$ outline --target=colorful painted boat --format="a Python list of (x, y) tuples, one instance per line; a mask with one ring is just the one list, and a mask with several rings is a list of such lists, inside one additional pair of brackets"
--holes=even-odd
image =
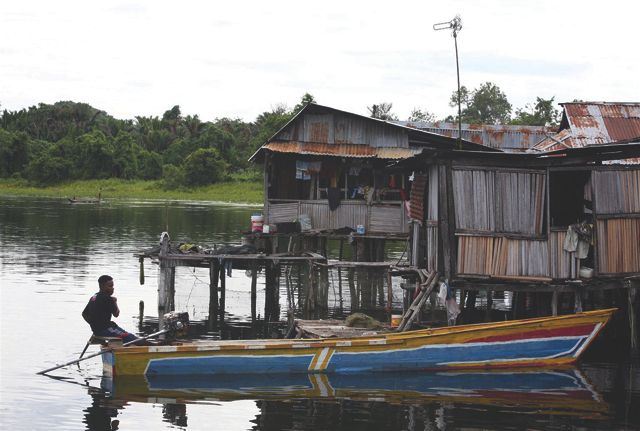
[(132, 347), (120, 347), (102, 354), (105, 373), (114, 376), (199, 375), (295, 373), (351, 373), (408, 370), (466, 369), (516, 367), (550, 367), (575, 363), (617, 309), (607, 309), (562, 316), (448, 327), (348, 338), (286, 340), (280, 339), (260, 340), (206, 341), (179, 345)]

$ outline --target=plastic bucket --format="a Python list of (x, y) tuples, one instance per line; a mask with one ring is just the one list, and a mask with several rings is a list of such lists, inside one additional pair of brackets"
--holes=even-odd
[(360, 224), (356, 226), (356, 233), (362, 235), (366, 234), (365, 233), (365, 226)]
[(398, 328), (402, 320), (402, 315), (392, 315), (391, 318), (391, 325), (389, 325), (393, 328)]
[(262, 232), (263, 230), (264, 218), (262, 214), (255, 214), (251, 216), (251, 231), (254, 232)]

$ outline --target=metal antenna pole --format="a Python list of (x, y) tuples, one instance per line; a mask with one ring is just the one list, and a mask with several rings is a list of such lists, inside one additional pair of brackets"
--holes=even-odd
[(462, 138), (461, 115), (461, 102), (460, 79), (459, 66), (457, 42), (457, 34), (462, 28), (461, 19), (458, 14), (454, 19), (450, 21), (441, 23), (437, 23), (432, 26), (435, 31), (442, 30), (451, 29), (454, 41), (456, 60), (457, 84), (458, 118), (458, 149), (462, 149)]

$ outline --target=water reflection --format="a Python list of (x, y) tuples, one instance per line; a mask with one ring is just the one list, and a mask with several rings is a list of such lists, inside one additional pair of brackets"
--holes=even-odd
[(553, 370), (484, 371), (480, 372), (394, 373), (335, 375), (260, 375), (163, 377), (102, 379), (103, 397), (89, 391), (93, 401), (89, 410), (96, 418), (86, 422), (104, 427), (91, 429), (111, 429), (118, 410), (132, 403), (147, 403), (162, 404), (162, 419), (178, 426), (187, 428), (189, 405), (208, 404), (241, 400), (254, 400), (259, 411), (253, 429), (302, 429), (307, 430), (360, 428), (363, 424), (376, 425), (376, 429), (444, 429), (477, 422), (479, 415), (496, 414), (491, 428), (507, 428), (519, 423), (523, 426), (537, 419), (549, 422), (549, 417), (557, 417), (560, 422), (578, 417), (583, 421), (601, 421), (608, 417), (611, 408), (577, 368)]

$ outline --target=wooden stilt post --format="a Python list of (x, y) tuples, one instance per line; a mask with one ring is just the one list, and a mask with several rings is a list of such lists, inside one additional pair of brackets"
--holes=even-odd
[(486, 303), (485, 318), (485, 322), (491, 322), (492, 311), (493, 303), (493, 291), (492, 291), (488, 289), (486, 291)]
[(226, 272), (225, 265), (220, 265), (219, 269), (220, 279), (220, 299), (219, 314), (219, 318), (221, 326), (224, 326), (225, 312), (226, 290)]
[(387, 288), (387, 304), (386, 306), (389, 322), (391, 322), (393, 307), (393, 292), (392, 277), (390, 268), (386, 270)]
[(557, 290), (552, 291), (551, 306), (552, 316), (557, 316), (558, 314), (558, 296), (559, 294)]
[(251, 317), (253, 323), (256, 319), (257, 287), (257, 262), (253, 262), (251, 270)]
[(580, 291), (578, 288), (574, 288), (574, 312), (576, 313), (581, 312), (583, 311), (582, 304), (582, 296)]
[(213, 329), (217, 326), (218, 310), (218, 289), (219, 269), (219, 265), (217, 260), (212, 260), (209, 264), (209, 281), (210, 279), (209, 287), (209, 316), (208, 321), (209, 329)]
[(632, 287), (627, 288), (628, 304), (628, 312), (630, 331), (630, 338), (631, 340), (630, 349), (632, 357), (637, 357), (639, 353), (638, 339), (638, 335), (636, 331), (636, 319), (635, 308), (636, 288)]
[(170, 260), (168, 257), (170, 241), (169, 234), (163, 231), (160, 242), (161, 246), (159, 257), (158, 290), (158, 317), (159, 331), (164, 330), (164, 321), (163, 316), (170, 310), (171, 274), (171, 265)]
[[(339, 303), (340, 311), (342, 311), (343, 302), (342, 285), (342, 271), (340, 267), (337, 269), (338, 279), (338, 287)], [(339, 246), (339, 255), (338, 260), (341, 261), (343, 260), (343, 255), (344, 239), (340, 239)]]

